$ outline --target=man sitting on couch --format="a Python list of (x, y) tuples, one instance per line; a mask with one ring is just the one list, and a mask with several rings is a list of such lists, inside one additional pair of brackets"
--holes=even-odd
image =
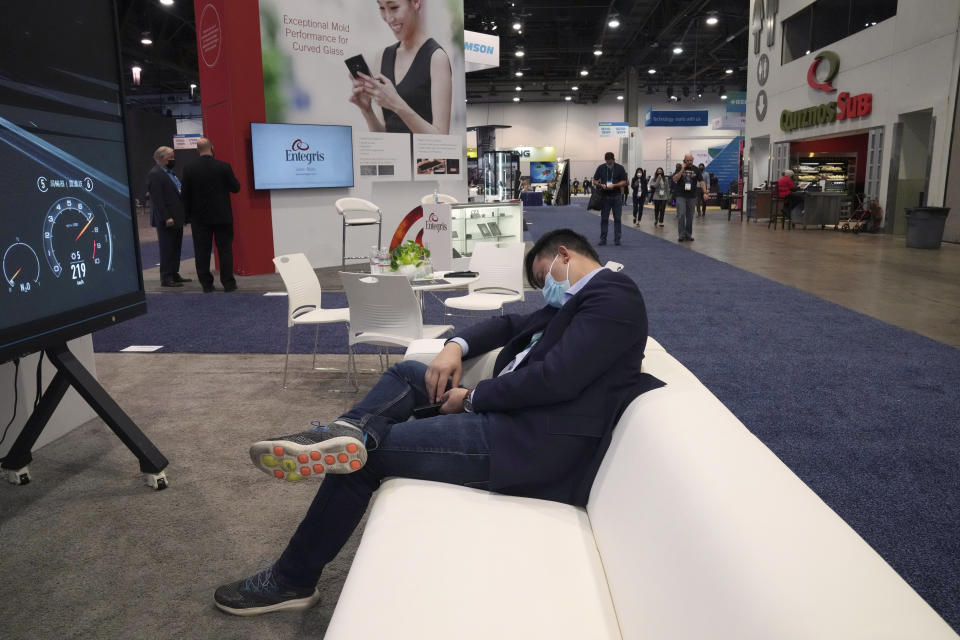
[[(285, 481), (323, 481), (308, 511), (279, 559), (268, 569), (215, 590), (215, 603), (221, 610), (238, 615), (254, 615), (279, 610), (305, 609), (320, 599), (316, 585), (325, 565), (336, 556), (364, 514), (371, 497), (386, 477), (404, 477), (463, 485), (503, 493), (584, 506), (618, 418), (634, 397), (663, 383), (640, 371), (647, 335), (647, 321), (643, 299), (635, 283), (627, 275), (602, 268), (596, 251), (584, 237), (566, 228), (542, 235), (524, 259), (524, 267), (530, 285), (541, 288), (546, 305), (532, 314), (496, 316), (460, 331), (429, 365), (406, 360), (388, 369), (363, 400), (337, 420), (309, 431), (255, 443), (249, 452), (256, 467)], [(463, 359), (501, 348), (492, 377), (471, 389), (459, 387)], [(416, 407), (441, 401), (440, 415), (410, 420)]]

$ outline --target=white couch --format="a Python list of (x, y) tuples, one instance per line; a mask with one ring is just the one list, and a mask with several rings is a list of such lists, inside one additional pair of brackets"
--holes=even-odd
[[(864, 541), (734, 417), (686, 368), (650, 339), (643, 368), (668, 384), (636, 399), (621, 417), (585, 509), (546, 501), (498, 495), (464, 487), (405, 479), (389, 479), (378, 492), (363, 537), (327, 632), (327, 640), (401, 638), (449, 640), (546, 639), (798, 639), (957, 639), (957, 635)], [(443, 342), (429, 340), (412, 343), (406, 357), (429, 361)], [(466, 386), (491, 371), (494, 354), (486, 354), (465, 373)]]

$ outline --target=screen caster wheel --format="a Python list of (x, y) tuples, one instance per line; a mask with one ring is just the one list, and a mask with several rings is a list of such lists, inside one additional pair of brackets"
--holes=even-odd
[(8, 480), (11, 484), (18, 485), (25, 485), (30, 483), (31, 479), (29, 468), (25, 466), (23, 468), (15, 470), (8, 470), (7, 473)]
[(164, 471), (155, 474), (151, 473), (145, 473), (144, 476), (146, 484), (152, 488), (158, 490), (165, 490), (168, 486), (168, 482)]

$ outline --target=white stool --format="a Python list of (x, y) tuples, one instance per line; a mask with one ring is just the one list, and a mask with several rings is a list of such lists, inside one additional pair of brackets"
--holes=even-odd
[(346, 256), (346, 233), (348, 227), (355, 227), (376, 225), (378, 233), (377, 242), (377, 247), (381, 247), (382, 227), (382, 213), (378, 206), (371, 202), (360, 198), (349, 197), (338, 199), (335, 203), (335, 207), (342, 220), (342, 266), (345, 266), (346, 259), (357, 260), (367, 260), (369, 256)]

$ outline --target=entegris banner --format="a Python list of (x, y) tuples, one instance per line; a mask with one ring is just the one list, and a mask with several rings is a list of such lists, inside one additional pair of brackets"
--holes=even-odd
[[(824, 125), (851, 118), (868, 116), (872, 111), (872, 93), (864, 93), (852, 95), (848, 92), (839, 92), (836, 100), (796, 110), (785, 109), (781, 112), (780, 127), (784, 132), (820, 125)], [(838, 72), (840, 62), (836, 52), (824, 51), (817, 55), (807, 72), (807, 82), (811, 88), (828, 93), (837, 91), (832, 83)], [(826, 72), (823, 76), (820, 68), (823, 61), (827, 62)]]

